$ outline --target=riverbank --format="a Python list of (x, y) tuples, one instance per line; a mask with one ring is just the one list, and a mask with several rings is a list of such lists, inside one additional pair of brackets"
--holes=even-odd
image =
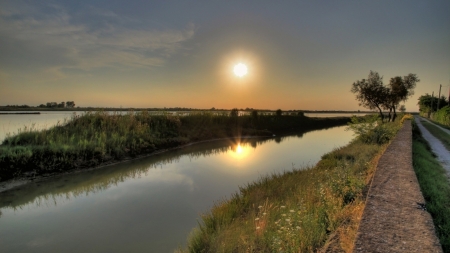
[(401, 126), (401, 120), (393, 123), (380, 124), (374, 128), (376, 121), (355, 122), (352, 127), (360, 136), (346, 146), (337, 149), (330, 153), (323, 155), (322, 159), (315, 167), (299, 169), (281, 174), (265, 176), (256, 182), (250, 183), (229, 199), (216, 204), (209, 212), (203, 215), (201, 225), (190, 234), (187, 248), (179, 251), (190, 252), (331, 252), (352, 252), (359, 222), (364, 206), (366, 193), (376, 166), (377, 160)]
[(407, 121), (379, 160), (374, 177), (369, 190), (364, 211), (358, 230), (354, 252), (443, 252), (436, 235), (431, 216), (426, 210), (426, 203), (419, 186), (412, 164), (412, 129), (411, 122)]
[(74, 116), (70, 119), (48, 130), (38, 131), (31, 128), (16, 135), (6, 138), (0, 146), (0, 181), (23, 177), (32, 178), (39, 175), (64, 173), (68, 171), (86, 169), (111, 164), (119, 161), (132, 159), (157, 152), (201, 141), (224, 138), (235, 138), (263, 136), (279, 136), (287, 134), (327, 128), (346, 124), (350, 119), (345, 117), (335, 118), (309, 118), (302, 115), (260, 115), (256, 112), (250, 115), (198, 113), (180, 117), (169, 115), (151, 115), (147, 111), (137, 112), (131, 112), (126, 114), (98, 111), (87, 113), (81, 116)]

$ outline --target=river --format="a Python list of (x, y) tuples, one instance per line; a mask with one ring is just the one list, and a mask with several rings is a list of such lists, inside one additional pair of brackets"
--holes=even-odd
[(185, 245), (189, 232), (200, 222), (200, 215), (208, 211), (214, 204), (227, 198), (241, 187), (266, 175), (311, 166), (318, 162), (323, 154), (345, 145), (352, 139), (352, 132), (346, 131), (344, 126), (285, 137), (278, 137), (267, 139), (245, 139), (238, 143), (227, 141), (218, 141), (201, 143), (164, 153), (95, 170), (51, 178), (43, 182), (29, 184), (8, 192), (0, 193), (0, 248), (2, 252), (172, 252), (179, 246)]

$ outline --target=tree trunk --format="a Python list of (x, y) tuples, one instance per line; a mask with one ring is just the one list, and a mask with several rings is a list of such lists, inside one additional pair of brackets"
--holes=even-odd
[(394, 122), (396, 118), (397, 117), (396, 112), (395, 106), (393, 106), (393, 110), (394, 112), (392, 120), (392, 122)]
[(384, 116), (380, 107), (378, 105), (377, 107), (379, 111), (382, 122), (384, 122)]
[(391, 121), (391, 117), (392, 107), (389, 108), (388, 118), (388, 122), (390, 122)]

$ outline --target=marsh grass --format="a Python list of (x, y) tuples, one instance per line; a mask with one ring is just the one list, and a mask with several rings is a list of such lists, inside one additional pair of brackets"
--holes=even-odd
[(432, 216), (437, 235), (443, 248), (444, 252), (450, 252), (450, 187), (448, 175), (447, 175), (445, 170), (436, 159), (428, 143), (421, 135), (420, 131), (413, 121), (413, 164), (420, 186), (422, 192), (426, 201), (426, 207)]
[[(196, 229), (190, 234), (185, 252), (315, 252), (319, 250), (326, 250), (351, 252), (359, 221), (364, 207), (365, 193), (373, 175), (377, 160), (388, 143), (383, 139), (382, 143), (378, 143), (379, 138), (358, 135), (349, 145), (339, 148), (323, 156), (320, 162), (314, 167), (297, 169), (279, 174), (265, 176), (254, 182), (243, 187), (229, 199), (219, 202), (207, 213), (202, 216), (202, 221)], [(381, 127), (391, 133), (390, 138), (394, 137), (396, 132), (400, 129), (401, 125), (398, 121), (394, 123), (379, 124), (372, 127)], [(367, 131), (374, 135), (383, 130), (372, 129)]]
[(33, 127), (25, 128), (15, 135), (7, 137), (0, 146), (0, 181), (23, 175), (61, 172), (74, 169), (87, 168), (120, 160), (131, 158), (161, 150), (180, 146), (192, 142), (222, 138), (239, 138), (243, 136), (268, 136), (326, 128), (346, 124), (349, 118), (325, 119), (313, 119), (305, 117), (293, 116), (257, 115), (231, 116), (227, 114), (215, 114), (208, 112), (198, 112), (185, 116), (176, 116), (162, 113), (155, 115), (145, 111), (124, 113), (114, 112), (96, 111), (86, 113), (82, 116), (74, 115), (68, 119), (47, 130), (38, 131)]

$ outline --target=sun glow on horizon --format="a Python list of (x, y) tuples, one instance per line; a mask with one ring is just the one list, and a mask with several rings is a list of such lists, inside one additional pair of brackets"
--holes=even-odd
[(248, 73), (248, 69), (246, 65), (242, 63), (238, 63), (240, 64), (236, 64), (233, 69), (234, 74), (239, 77), (243, 77), (244, 76)]

